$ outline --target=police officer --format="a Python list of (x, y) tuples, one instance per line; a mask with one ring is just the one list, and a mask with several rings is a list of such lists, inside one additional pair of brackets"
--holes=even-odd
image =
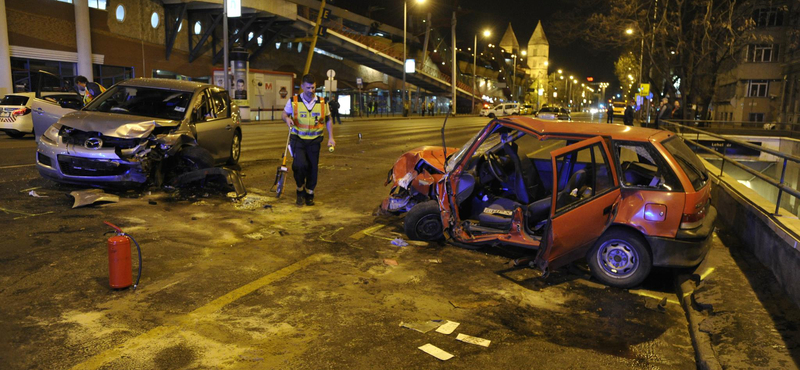
[(315, 96), (316, 83), (314, 76), (310, 74), (302, 76), (301, 85), (302, 93), (294, 96), (288, 100), (282, 114), (282, 119), (291, 129), (290, 146), (293, 157), (292, 171), (297, 185), (297, 198), (296, 203), (299, 207), (304, 204), (310, 206), (314, 205), (314, 192), (317, 182), (319, 156), (323, 134), (323, 126), (327, 127), (328, 137), (328, 146), (332, 148), (335, 144), (332, 128), (332, 121), (329, 109), (323, 98)]
[(85, 106), (92, 100), (106, 90), (103, 86), (97, 83), (93, 82), (89, 82), (87, 78), (83, 76), (77, 76), (75, 79), (75, 89), (79, 94), (83, 96), (83, 102)]

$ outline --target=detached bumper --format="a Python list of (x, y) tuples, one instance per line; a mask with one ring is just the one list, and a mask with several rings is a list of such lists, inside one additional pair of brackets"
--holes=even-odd
[(692, 267), (698, 265), (705, 257), (710, 247), (714, 226), (714, 222), (717, 216), (716, 208), (711, 205), (702, 225), (696, 229), (686, 230), (682, 230), (677, 233), (676, 238), (646, 237), (653, 254), (653, 265), (661, 267)]

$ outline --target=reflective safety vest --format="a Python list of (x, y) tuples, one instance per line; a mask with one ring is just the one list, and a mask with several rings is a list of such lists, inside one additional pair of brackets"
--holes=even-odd
[(294, 95), (292, 102), (293, 116), (295, 124), (292, 128), (292, 134), (304, 139), (313, 139), (322, 136), (325, 122), (325, 105), (324, 98), (318, 98), (318, 101), (309, 112), (305, 104), (299, 104), (298, 95)]

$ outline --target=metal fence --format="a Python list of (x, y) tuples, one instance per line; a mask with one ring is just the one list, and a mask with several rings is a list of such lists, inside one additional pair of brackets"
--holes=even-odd
[(726, 135), (768, 136), (774, 136), (796, 138), (800, 138), (800, 123), (776, 122), (731, 121), (695, 120), (668, 120), (671, 122), (677, 123), (698, 128), (711, 133)]
[[(758, 178), (768, 184), (776, 188), (778, 192), (773, 215), (780, 216), (781, 200), (784, 192), (796, 198), (800, 199), (800, 192), (794, 188), (786, 185), (786, 171), (790, 163), (796, 166), (800, 164), (800, 157), (728, 137), (713, 131), (725, 130), (725, 124), (733, 122), (705, 121), (684, 121), (666, 120), (663, 128), (674, 132), (680, 136), (687, 142), (720, 159), (721, 163), (719, 176), (722, 176), (726, 164), (731, 164)], [(783, 163), (779, 181), (751, 168), (735, 159), (727, 155), (728, 146), (724, 145), (723, 154), (699, 143), (700, 135), (705, 135), (730, 143), (769, 154), (781, 159)], [(775, 129), (767, 128), (761, 123), (762, 127), (758, 131), (763, 137), (765, 133), (780, 133)], [(800, 124), (782, 124), (793, 129), (790, 131), (800, 130)], [(704, 123), (708, 126), (695, 127), (694, 123)], [(736, 135), (743, 135), (742, 131), (737, 131)], [(691, 140), (691, 136), (695, 136), (695, 140)], [(769, 135), (773, 136), (785, 136), (783, 135)], [(800, 131), (797, 131), (798, 136), (800, 136)], [(740, 124), (744, 122), (736, 122)]]

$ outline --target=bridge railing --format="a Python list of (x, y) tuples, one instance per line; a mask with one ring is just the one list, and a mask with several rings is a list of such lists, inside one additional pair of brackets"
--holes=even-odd
[(669, 120), (675, 122), (688, 126), (699, 128), (705, 131), (718, 134), (733, 135), (779, 136), (784, 137), (800, 138), (800, 123), (776, 122), (729, 121), (703, 120)]
[[(364, 45), (368, 48), (382, 53), (393, 58), (402, 63), (403, 56), (401, 51), (396, 50), (391, 43), (387, 44), (376, 41), (372, 37), (365, 35), (358, 31), (349, 28), (338, 22), (332, 21), (326, 21), (325, 26), (334, 31), (348, 38)], [(451, 76), (443, 73), (436, 68), (418, 65), (416, 68), (417, 71), (439, 79), (445, 81), (447, 84), (451, 84)], [(473, 94), (472, 87), (456, 80), (456, 86), (470, 94)]]
[[(733, 165), (776, 188), (778, 193), (773, 214), (777, 217), (780, 213), (782, 196), (785, 192), (796, 198), (800, 198), (800, 191), (786, 184), (786, 175), (787, 167), (791, 164), (795, 166), (800, 165), (800, 157), (777, 150), (765, 147), (712, 132), (704, 127), (696, 127), (692, 124), (688, 126), (685, 121), (666, 120), (664, 128), (674, 132), (680, 136), (687, 142), (722, 160), (719, 172), (721, 178), (726, 164)], [(728, 143), (733, 144), (763, 153), (767, 153), (781, 159), (782, 165), (779, 181), (738, 161), (728, 155)], [(722, 147), (722, 153), (700, 143), (700, 135), (711, 137), (721, 140), (727, 144)], [(798, 126), (796, 123), (787, 125)], [(694, 136), (695, 140), (690, 139)]]

